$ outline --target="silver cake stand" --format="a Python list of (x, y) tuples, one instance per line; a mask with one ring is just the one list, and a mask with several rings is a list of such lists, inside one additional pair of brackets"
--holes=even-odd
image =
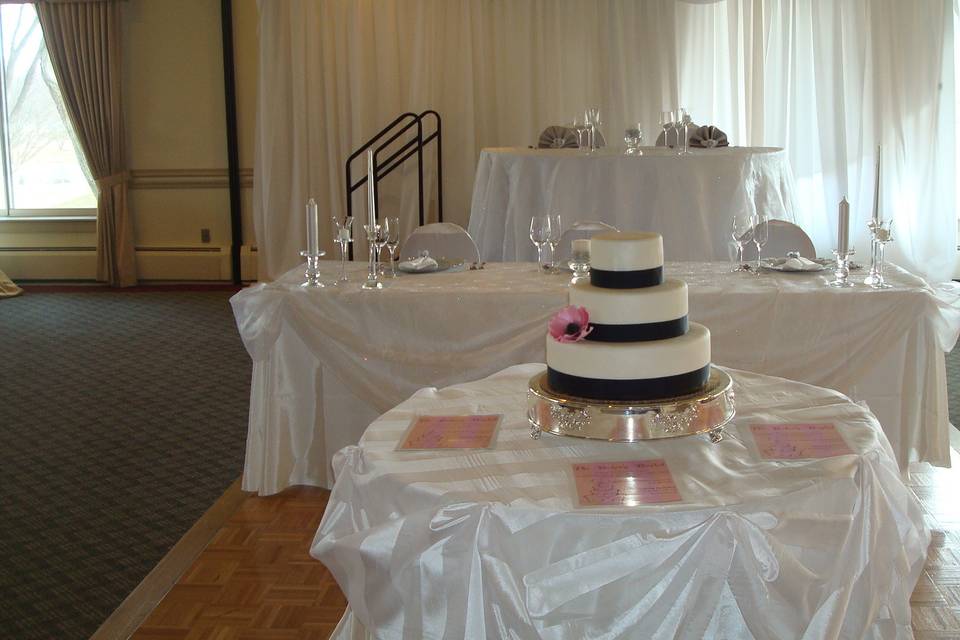
[(531, 427), (531, 436), (536, 439), (545, 431), (553, 434), (614, 442), (630, 442), (708, 433), (712, 443), (723, 439), (723, 428), (735, 415), (732, 379), (726, 372), (711, 366), (710, 378), (704, 389), (697, 393), (678, 397), (644, 401), (637, 403), (580, 398), (557, 393), (548, 387), (546, 371), (531, 378), (528, 393), (528, 417)]

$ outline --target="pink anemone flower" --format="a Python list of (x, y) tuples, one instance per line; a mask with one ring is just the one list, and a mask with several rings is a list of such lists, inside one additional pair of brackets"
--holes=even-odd
[(584, 339), (593, 329), (589, 325), (589, 314), (584, 307), (570, 305), (565, 307), (550, 319), (548, 326), (550, 335), (556, 340), (563, 343), (577, 342)]

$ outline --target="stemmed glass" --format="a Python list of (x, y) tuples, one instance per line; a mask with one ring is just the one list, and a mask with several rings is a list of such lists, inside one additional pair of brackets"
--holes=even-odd
[(384, 221), (384, 236), (385, 244), (389, 252), (391, 268), (391, 278), (397, 278), (395, 257), (395, 253), (399, 245), (399, 240), (400, 226), (398, 217), (387, 217)]
[(761, 265), (761, 254), (763, 246), (767, 243), (769, 235), (768, 220), (766, 213), (759, 212), (752, 216), (753, 229), (752, 234), (752, 240), (757, 249), (757, 255), (756, 272), (759, 276)]
[(685, 127), (684, 123), (689, 117), (685, 109), (679, 106), (674, 112), (674, 117), (673, 128), (675, 132), (677, 144), (676, 143), (677, 153), (680, 155), (684, 154), (684, 146), (682, 138), (683, 130)]
[(575, 115), (571, 127), (577, 135), (578, 145), (579, 150), (584, 148), (584, 142), (583, 135), (588, 129), (584, 116), (579, 115)]
[(559, 214), (552, 214), (548, 216), (549, 229), (547, 243), (550, 249), (550, 262), (548, 266), (549, 271), (555, 271), (557, 267), (557, 247), (560, 242), (562, 234), (562, 220)]
[(345, 271), (346, 260), (348, 249), (348, 245), (353, 242), (352, 227), (354, 220), (352, 216), (347, 217), (342, 224), (335, 215), (332, 219), (335, 226), (336, 232), (335, 242), (339, 245), (340, 251), (340, 275), (334, 284), (348, 281)]
[(753, 241), (752, 226), (752, 217), (744, 214), (737, 214), (732, 218), (731, 229), (731, 234), (737, 249), (737, 266), (731, 271), (738, 272), (749, 271), (749, 266), (743, 262), (743, 252), (744, 244)]
[(549, 216), (535, 216), (531, 218), (530, 229), (530, 239), (537, 248), (538, 256), (538, 270), (545, 270), (543, 251), (543, 247), (550, 239), (550, 220)]
[(893, 240), (892, 231), (892, 227), (893, 219), (885, 221), (880, 221), (875, 224), (872, 229), (875, 242), (877, 246), (876, 275), (873, 282), (869, 285), (875, 289), (883, 289), (890, 288), (893, 286), (886, 283), (884, 277), (884, 259), (885, 245)]
[(366, 280), (361, 286), (362, 289), (371, 289), (375, 290), (384, 288), (383, 282), (380, 280), (379, 259), (379, 255), (381, 250), (384, 245), (384, 229), (382, 224), (366, 225), (364, 227), (367, 238), (369, 250), (368, 275)]
[(625, 153), (628, 155), (642, 155), (642, 152), (640, 148), (643, 140), (643, 132), (640, 124), (635, 124), (625, 130), (624, 139), (627, 148)]
[(664, 147), (670, 147), (669, 142), (669, 132), (673, 125), (673, 111), (660, 111), (660, 125), (663, 131), (664, 139)]
[(598, 147), (596, 135), (601, 123), (600, 118), (600, 113), (598, 108), (588, 108), (585, 112), (585, 119), (588, 129), (589, 148), (591, 152), (597, 149)]
[(689, 129), (692, 122), (691, 116), (683, 110), (683, 112), (678, 131), (678, 136), (683, 135), (679, 139), (680, 155), (689, 155), (689, 136), (690, 134)]

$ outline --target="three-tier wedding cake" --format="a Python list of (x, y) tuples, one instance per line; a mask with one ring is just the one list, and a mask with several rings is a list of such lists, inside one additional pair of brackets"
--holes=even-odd
[(569, 305), (551, 320), (546, 346), (547, 384), (554, 392), (587, 399), (624, 402), (671, 398), (694, 393), (704, 388), (710, 376), (711, 347), (709, 330), (700, 324), (688, 322), (688, 292), (686, 282), (663, 278), (663, 255), (662, 238), (658, 233), (600, 233), (591, 238), (590, 280), (572, 284), (569, 291)]

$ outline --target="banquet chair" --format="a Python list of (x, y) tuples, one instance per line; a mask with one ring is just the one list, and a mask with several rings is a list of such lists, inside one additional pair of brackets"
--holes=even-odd
[[(785, 257), (788, 252), (796, 252), (804, 258), (813, 259), (817, 257), (815, 248), (811, 240), (801, 227), (789, 222), (781, 220), (768, 220), (768, 239), (762, 250), (762, 255), (766, 257)], [(755, 261), (757, 257), (757, 250), (754, 243), (750, 242), (744, 245), (744, 261)], [(745, 237), (752, 237), (752, 230), (745, 235)]]
[(594, 235), (598, 233), (620, 231), (615, 227), (600, 221), (577, 221), (568, 229), (561, 236), (557, 251), (557, 259), (562, 265), (571, 258), (572, 250), (572, 241), (578, 239), (589, 239)]
[(423, 251), (427, 251), (432, 258), (442, 257), (452, 260), (461, 259), (468, 263), (476, 263), (480, 261), (479, 252), (476, 244), (465, 228), (453, 223), (431, 223), (415, 228), (400, 248), (400, 254), (403, 260), (418, 257)]

